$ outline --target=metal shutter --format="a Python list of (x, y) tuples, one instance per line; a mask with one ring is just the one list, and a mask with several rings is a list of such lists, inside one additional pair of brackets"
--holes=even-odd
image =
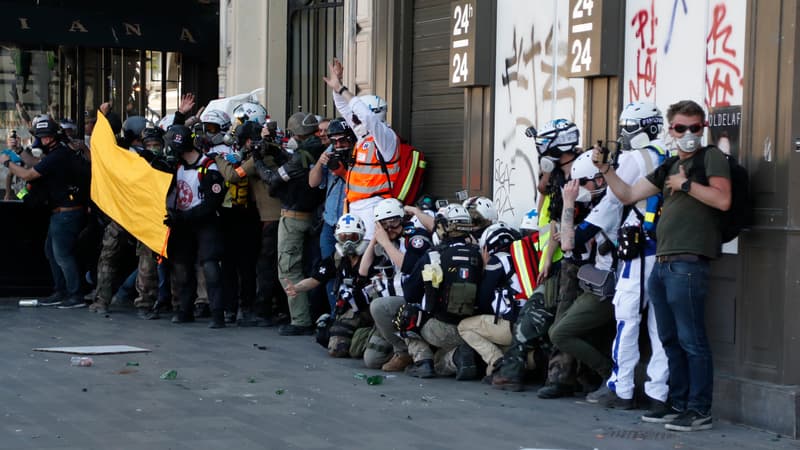
[(464, 89), (448, 87), (450, 31), (450, 0), (414, 0), (414, 6), (410, 142), (424, 152), (429, 165), (426, 174), (424, 192), (454, 200), (456, 191), (463, 189), (462, 175), (463, 167)]

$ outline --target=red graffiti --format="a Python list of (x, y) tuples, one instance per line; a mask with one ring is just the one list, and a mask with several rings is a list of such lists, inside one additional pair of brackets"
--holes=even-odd
[(654, 6), (655, 0), (651, 0), (650, 10), (644, 9), (640, 10), (634, 14), (631, 24), (635, 30), (635, 37), (639, 39), (639, 45), (636, 51), (636, 74), (634, 79), (629, 81), (629, 101), (635, 101), (641, 98), (653, 98), (656, 85), (656, 57), (657, 49), (655, 45), (655, 34), (658, 20), (655, 15)]
[(734, 30), (730, 23), (725, 24), (727, 9), (725, 3), (718, 3), (713, 7), (712, 23), (707, 39), (706, 84), (706, 102), (708, 107), (729, 106), (731, 97), (736, 93), (737, 89), (741, 90), (743, 86), (743, 78), (741, 74), (741, 69), (736, 62), (736, 50), (729, 46), (728, 41)]

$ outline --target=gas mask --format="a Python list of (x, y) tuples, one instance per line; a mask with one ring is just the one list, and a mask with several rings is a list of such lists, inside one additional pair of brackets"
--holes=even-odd
[(559, 164), (559, 158), (548, 156), (543, 156), (539, 162), (541, 171), (544, 173), (551, 173)]
[(592, 198), (592, 192), (585, 188), (581, 186), (580, 188), (579, 186), (578, 196), (577, 194), (576, 202), (584, 203), (588, 203), (591, 202)]
[(336, 243), (335, 247), (340, 256), (355, 256), (362, 255), (366, 249), (368, 245), (368, 241), (362, 240), (357, 242), (351, 241), (347, 241), (343, 243)]
[(621, 140), (622, 148), (626, 150), (639, 149), (644, 148), (650, 143), (650, 139), (646, 132), (639, 132), (633, 135), (630, 135), (622, 131), (621, 136)]
[(676, 139), (676, 143), (679, 149), (687, 153), (692, 153), (699, 149), (701, 145), (702, 136), (698, 136), (690, 131), (688, 129), (684, 135)]
[(299, 144), (295, 137), (291, 137), (287, 143), (285, 145), (285, 150), (290, 153), (292, 153), (297, 149)]

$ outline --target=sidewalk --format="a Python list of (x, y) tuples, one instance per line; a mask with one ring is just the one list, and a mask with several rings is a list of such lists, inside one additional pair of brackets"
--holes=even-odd
[[(141, 321), (131, 313), (115, 313), (106, 318), (81, 309), (17, 308), (15, 302), (0, 301), (0, 325), (2, 369), (0, 373), (0, 449), (223, 449), (458, 449), (686, 449), (765, 450), (800, 449), (798, 441), (716, 420), (712, 431), (678, 434), (639, 420), (642, 411), (610, 411), (586, 403), (581, 399), (538, 400), (533, 391), (506, 393), (475, 382), (457, 382), (452, 379), (419, 380), (400, 374), (374, 386), (353, 377), (358, 372), (370, 375), (382, 373), (365, 369), (359, 360), (332, 359), (310, 337), (280, 337), (275, 329), (256, 328), (209, 330), (204, 322), (179, 326), (165, 320)], [(71, 367), (68, 354), (32, 352), (33, 347), (86, 345), (125, 344), (152, 349), (150, 354), (95, 356), (93, 367)], [(178, 372), (176, 380), (160, 380), (159, 375), (172, 368)], [(140, 366), (126, 366), (127, 362), (138, 362)]]

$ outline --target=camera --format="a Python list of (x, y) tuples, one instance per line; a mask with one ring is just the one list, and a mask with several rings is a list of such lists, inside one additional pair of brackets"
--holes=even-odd
[(435, 203), (436, 210), (438, 210), (447, 206), (449, 203), (447, 199), (437, 199)]

